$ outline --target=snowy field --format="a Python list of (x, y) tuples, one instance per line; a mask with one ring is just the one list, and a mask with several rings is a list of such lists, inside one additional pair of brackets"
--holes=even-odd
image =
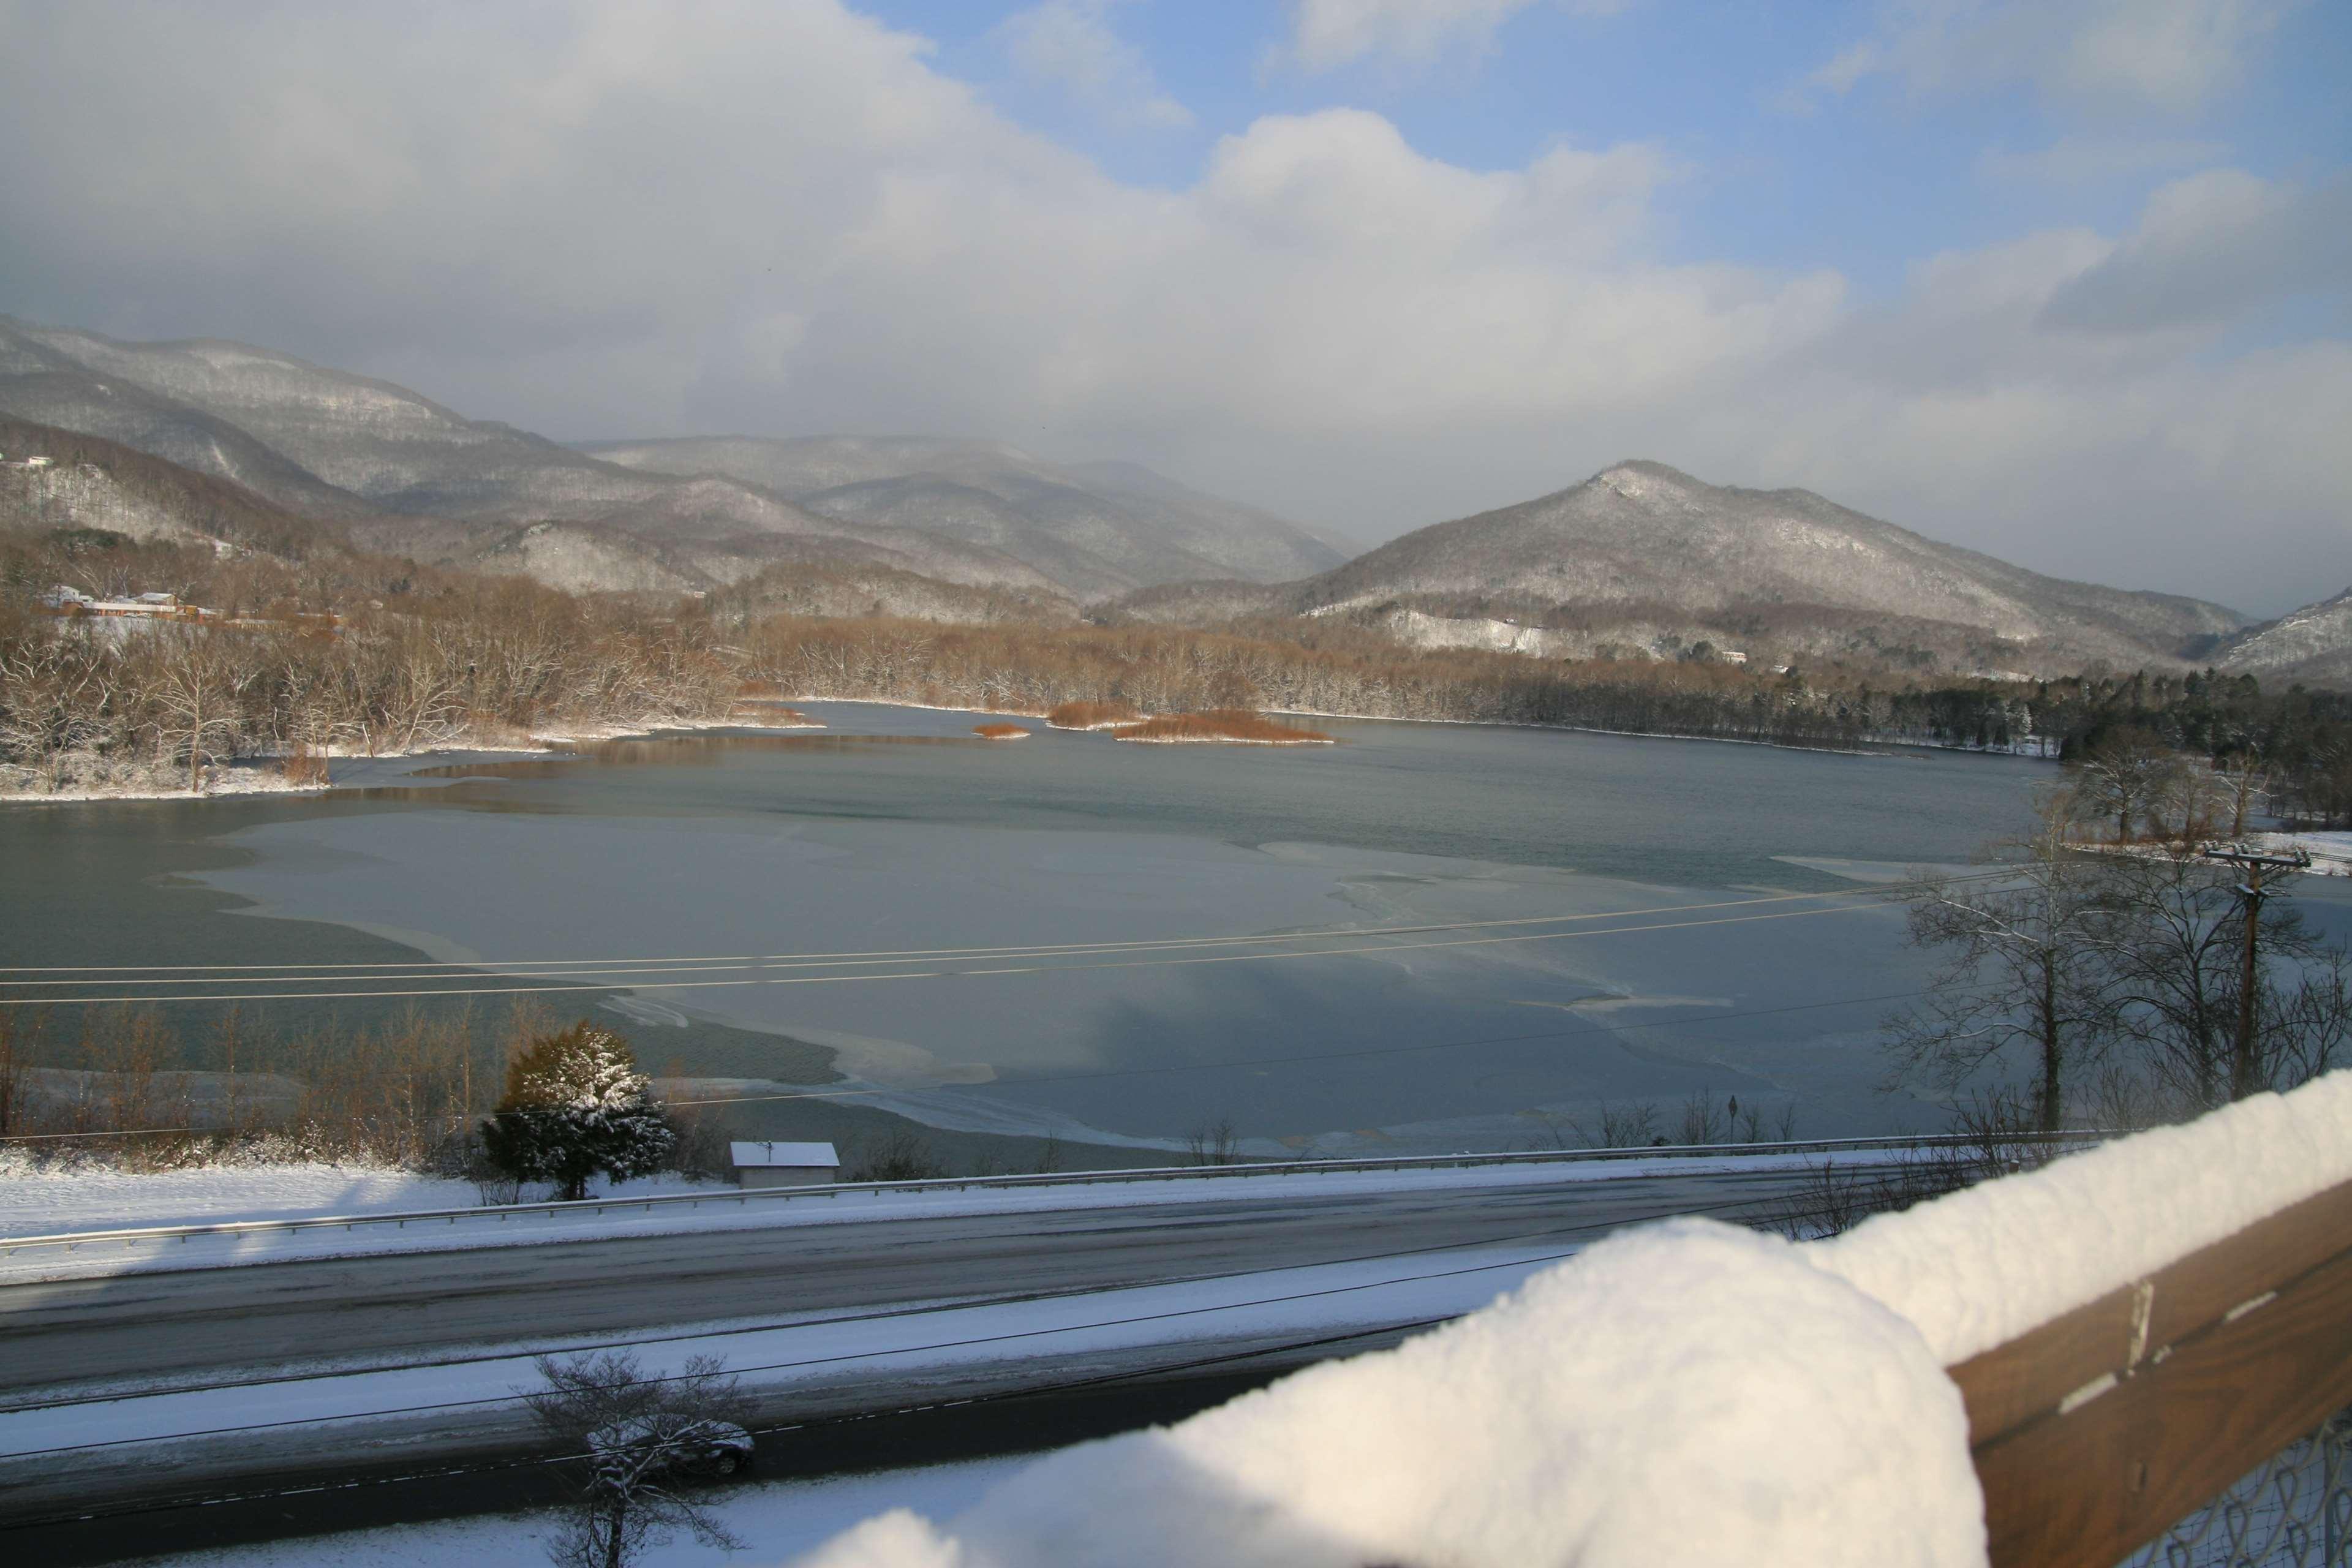
[[(797, 1555), (867, 1516), (895, 1507), (912, 1507), (935, 1515), (958, 1512), (1031, 1461), (1026, 1456), (803, 1481), (780, 1481), (743, 1485), (709, 1493), (717, 1522), (752, 1547), (743, 1553), (698, 1545), (684, 1533), (633, 1560), (641, 1568), (719, 1568), (721, 1564), (770, 1563)], [(172, 1568), (445, 1568), (450, 1564), (543, 1563), (552, 1524), (547, 1515), (528, 1512), (414, 1525), (394, 1526), (252, 1546), (219, 1549), (136, 1560), (136, 1564), (170, 1564)]]
[(2344, 877), (2352, 876), (2352, 832), (2303, 832), (2292, 834), (2277, 833), (2261, 836), (2263, 848), (2277, 853), (2289, 853), (2297, 848), (2305, 850), (2312, 858), (2311, 874)]
[[(436, 1178), (404, 1170), (318, 1163), (213, 1167), (158, 1173), (126, 1173), (97, 1163), (62, 1163), (41, 1167), (14, 1152), (0, 1151), (0, 1237), (326, 1215), (363, 1215), (478, 1206), (480, 1196), (471, 1182)], [(635, 1196), (695, 1191), (698, 1185), (673, 1174), (617, 1184), (615, 1194)]]

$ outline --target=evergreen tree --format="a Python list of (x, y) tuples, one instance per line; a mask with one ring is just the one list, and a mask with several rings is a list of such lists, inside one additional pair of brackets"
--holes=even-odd
[(509, 1065), (504, 1096), (482, 1129), (488, 1157), (494, 1165), (518, 1180), (554, 1183), (558, 1199), (584, 1198), (589, 1179), (601, 1171), (615, 1181), (653, 1173), (676, 1142), (676, 1133), (624, 1038), (583, 1020), (570, 1028), (534, 1039)]

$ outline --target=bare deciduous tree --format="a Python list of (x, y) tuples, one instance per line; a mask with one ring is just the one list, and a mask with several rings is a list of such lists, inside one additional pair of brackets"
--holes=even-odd
[(2053, 1131), (2064, 1124), (2063, 1088), (2069, 1069), (2111, 1037), (2115, 1025), (2099, 939), (2110, 914), (2102, 863), (2076, 852), (2065, 837), (2074, 797), (2054, 790), (2038, 801), (2035, 830), (2020, 844), (2015, 879), (1991, 884), (1928, 880), (1908, 911), (1910, 945), (1946, 955), (1923, 997), (1891, 1014), (1885, 1022), (1895, 1081), (1916, 1072), (1950, 1091), (2021, 1045), (2032, 1054), (2037, 1126)]
[(559, 1568), (625, 1568), (646, 1548), (681, 1529), (708, 1547), (742, 1551), (746, 1544), (719, 1525), (681, 1474), (689, 1449), (707, 1441), (714, 1424), (738, 1427), (746, 1415), (746, 1400), (718, 1357), (690, 1358), (681, 1373), (667, 1377), (648, 1376), (630, 1352), (612, 1351), (535, 1361), (543, 1386), (523, 1396), (536, 1421), (583, 1470), (575, 1499), (547, 1551)]

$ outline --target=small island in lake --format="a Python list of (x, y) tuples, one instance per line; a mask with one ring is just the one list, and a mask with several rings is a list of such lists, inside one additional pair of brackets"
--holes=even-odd
[(1196, 712), (1163, 714), (1138, 722), (1110, 728), (1115, 740), (1150, 743), (1215, 743), (1277, 745), (1335, 744), (1334, 738), (1325, 733), (1276, 721), (1261, 713), (1243, 709), (1216, 709)]
[(1076, 700), (1061, 703), (1051, 710), (1045, 718), (1049, 727), (1065, 730), (1091, 731), (1112, 729), (1141, 722), (1150, 716), (1124, 702)]
[(975, 735), (992, 741), (1005, 741), (1028, 738), (1031, 732), (1027, 728), (1016, 724), (1003, 722), (993, 722), (975, 726), (972, 731)]

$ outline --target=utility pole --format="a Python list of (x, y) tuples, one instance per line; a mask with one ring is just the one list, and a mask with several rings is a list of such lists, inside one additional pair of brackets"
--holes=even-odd
[(2200, 851), (2206, 858), (2232, 865), (2246, 873), (2247, 879), (2235, 889), (2244, 907), (2244, 935), (2238, 1029), (2231, 1079), (2231, 1099), (2234, 1101), (2247, 1098), (2260, 1089), (2256, 1045), (2256, 1004), (2258, 972), (2258, 931), (2260, 909), (2266, 893), (2263, 881), (2265, 870), (2298, 870), (2309, 868), (2309, 854), (2299, 848), (2290, 856), (2263, 855), (2242, 849), (2207, 845)]

